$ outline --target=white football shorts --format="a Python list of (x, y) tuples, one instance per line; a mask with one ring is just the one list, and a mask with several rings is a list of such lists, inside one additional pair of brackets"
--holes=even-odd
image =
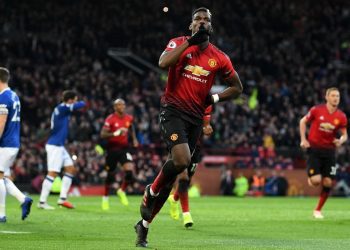
[(47, 153), (47, 161), (48, 171), (51, 171), (59, 173), (61, 172), (62, 167), (73, 166), (73, 161), (72, 159), (64, 147), (65, 146), (58, 146), (46, 144), (45, 148)]
[(0, 147), (0, 171), (4, 173), (5, 176), (10, 176), (10, 166), (11, 168), (15, 160), (19, 150), (19, 148), (7, 147)]

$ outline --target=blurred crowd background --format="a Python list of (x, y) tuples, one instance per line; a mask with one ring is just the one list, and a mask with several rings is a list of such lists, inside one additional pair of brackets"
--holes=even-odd
[[(350, 3), (346, 1), (305, 1), (267, 0), (263, 2), (250, 0), (222, 1), (187, 1), (183, 0), (161, 1), (157, 0), (143, 1), (133, 0), (111, 1), (43, 1), (0, 0), (0, 65), (8, 67), (12, 73), (11, 86), (19, 94), (22, 104), (22, 145), (19, 157), (14, 167), (14, 175), (18, 183), (39, 183), (46, 172), (46, 157), (44, 146), (49, 133), (51, 111), (59, 103), (62, 90), (73, 89), (89, 104), (85, 110), (73, 116), (71, 120), (68, 148), (72, 155), (77, 155), (76, 166), (80, 169), (75, 183), (102, 184), (104, 163), (103, 146), (99, 134), (105, 118), (112, 112), (112, 101), (120, 97), (126, 99), (126, 112), (135, 116), (137, 136), (142, 146), (132, 150), (137, 168), (137, 180), (130, 192), (139, 192), (143, 185), (151, 180), (166, 156), (166, 150), (160, 138), (158, 123), (159, 102), (165, 86), (165, 76), (150, 70), (140, 75), (119, 64), (106, 54), (110, 47), (126, 48), (156, 66), (158, 59), (169, 40), (174, 37), (191, 34), (188, 29), (193, 9), (204, 5), (212, 11), (212, 23), (215, 32), (211, 40), (230, 57), (244, 85), (244, 94), (242, 98), (215, 106), (212, 116), (213, 136), (204, 139), (203, 154), (243, 155), (250, 157), (250, 161), (238, 163), (240, 168), (274, 168), (290, 169), (303, 167), (303, 154), (299, 148), (298, 121), (313, 105), (324, 102), (324, 89), (331, 86), (339, 87), (341, 94), (341, 109), (350, 116)], [(339, 164), (348, 174), (350, 159), (350, 147), (348, 143), (338, 151)], [(162, 11), (164, 5), (170, 8), (166, 13)]]

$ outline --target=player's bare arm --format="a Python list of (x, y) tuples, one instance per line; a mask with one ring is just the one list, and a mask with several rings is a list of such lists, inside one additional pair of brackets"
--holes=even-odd
[[(222, 92), (218, 94), (219, 99), (220, 103), (222, 101), (230, 100), (238, 97), (243, 91), (243, 87), (238, 75), (236, 71), (235, 74), (231, 77), (228, 78), (224, 80), (226, 84), (230, 86), (230, 87), (227, 88)], [(226, 73), (229, 74), (230, 74), (230, 72)]]
[(306, 138), (307, 119), (305, 115), (300, 121), (299, 124), (300, 137), (301, 141), (300, 146), (305, 149), (310, 147), (310, 143), (309, 142)]
[(0, 114), (0, 138), (1, 138), (4, 131), (7, 119), (7, 114)]
[(165, 51), (162, 53), (159, 59), (159, 67), (163, 69), (167, 69), (168, 67), (173, 66), (177, 63), (181, 55), (189, 46), (189, 45), (188, 41), (185, 41), (184, 43), (170, 51), (169, 52)]
[(333, 142), (336, 146), (336, 147), (340, 147), (342, 144), (346, 142), (348, 138), (347, 130), (348, 129), (344, 128), (340, 130), (342, 135), (341, 136), (339, 139), (335, 139)]
[(102, 139), (106, 139), (114, 136), (114, 134), (115, 133), (111, 132), (105, 128), (102, 128), (100, 135), (100, 136)]
[(129, 129), (132, 139), (133, 145), (134, 147), (138, 147), (139, 144), (136, 136), (136, 133), (134, 124), (131, 124), (131, 127), (130, 125)]

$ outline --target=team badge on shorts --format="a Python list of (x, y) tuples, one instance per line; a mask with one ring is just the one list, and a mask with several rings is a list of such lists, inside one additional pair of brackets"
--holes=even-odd
[(172, 134), (170, 137), (170, 138), (172, 141), (176, 141), (178, 138), (178, 134)]
[(217, 63), (215, 59), (209, 59), (208, 63), (210, 67), (214, 68), (217, 64)]
[(315, 170), (314, 172), (314, 169), (309, 169), (309, 173), (310, 175), (314, 174)]

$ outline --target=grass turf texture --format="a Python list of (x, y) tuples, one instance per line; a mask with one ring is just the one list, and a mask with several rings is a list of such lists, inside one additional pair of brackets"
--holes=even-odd
[[(166, 204), (151, 226), (148, 239), (150, 249), (277, 249), (349, 249), (350, 243), (350, 199), (330, 198), (324, 208), (325, 220), (316, 220), (312, 218), (312, 210), (317, 202), (317, 198), (254, 198), (205, 197), (191, 199), (191, 211), (194, 221), (194, 228), (185, 230), (181, 220), (177, 221), (172, 220), (168, 213), (170, 205)], [(135, 249), (135, 234), (133, 226), (139, 219), (139, 205), (141, 197), (129, 197), (130, 207), (123, 207), (116, 196), (110, 197), (110, 210), (106, 212), (101, 210), (101, 197), (82, 197), (69, 199), (78, 207), (73, 210), (58, 208), (52, 211), (40, 210), (35, 207), (39, 197), (35, 196), (31, 216), (24, 222), (20, 220), (20, 210), (17, 201), (9, 196), (7, 200), (7, 223), (0, 224), (0, 249), (103, 249)], [(49, 201), (51, 205), (55, 204), (57, 197), (50, 197)]]

